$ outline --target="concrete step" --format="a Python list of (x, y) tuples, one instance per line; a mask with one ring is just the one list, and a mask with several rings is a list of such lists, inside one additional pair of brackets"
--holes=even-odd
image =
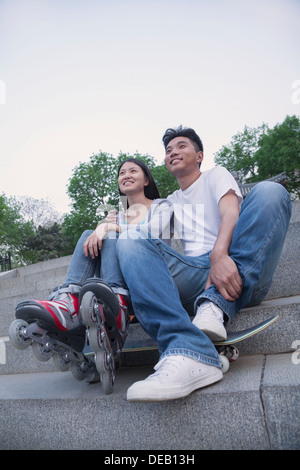
[(219, 383), (196, 391), (186, 398), (167, 402), (149, 403), (129, 403), (126, 399), (126, 390), (133, 382), (146, 378), (152, 371), (152, 367), (119, 368), (112, 395), (104, 395), (100, 384), (90, 384), (76, 381), (70, 372), (6, 375), (0, 376), (0, 449), (74, 449), (131, 450), (188, 450), (217, 449), (233, 450), (276, 449), (300, 449), (300, 354), (290, 354), (245, 356), (234, 363)]

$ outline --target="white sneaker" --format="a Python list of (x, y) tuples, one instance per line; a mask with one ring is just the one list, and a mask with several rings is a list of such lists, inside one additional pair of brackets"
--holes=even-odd
[(226, 330), (224, 326), (224, 315), (222, 310), (217, 305), (212, 302), (207, 300), (200, 305), (197, 310), (196, 315), (192, 323), (205, 333), (212, 341), (222, 341), (227, 338), (227, 334)]
[(162, 401), (176, 399), (184, 397), (188, 395), (196, 389), (207, 386), (222, 379), (223, 375), (222, 370), (214, 366), (207, 365), (185, 356), (177, 355), (171, 355), (163, 358), (155, 367), (156, 372), (144, 380), (135, 383), (127, 390), (127, 401)]

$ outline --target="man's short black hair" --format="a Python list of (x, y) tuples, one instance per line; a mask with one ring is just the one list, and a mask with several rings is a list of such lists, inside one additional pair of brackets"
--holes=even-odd
[(196, 151), (202, 151), (203, 153), (203, 146), (202, 142), (200, 138), (193, 129), (189, 128), (183, 127), (181, 125), (177, 128), (171, 128), (167, 129), (162, 139), (164, 144), (165, 148), (166, 149), (170, 141), (177, 137), (181, 137), (182, 136), (190, 139), (193, 143)]

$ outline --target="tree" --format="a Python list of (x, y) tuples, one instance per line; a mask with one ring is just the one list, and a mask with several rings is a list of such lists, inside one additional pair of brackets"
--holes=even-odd
[(63, 216), (58, 213), (55, 209), (52, 203), (49, 202), (49, 200), (40, 199), (36, 199), (32, 197), (26, 196), (21, 196), (15, 199), (20, 203), (20, 209), (19, 211), (24, 220), (31, 222), (36, 229), (40, 226), (45, 227), (49, 227), (56, 223), (61, 224)]
[(29, 222), (24, 221), (20, 213), (20, 205), (15, 198), (7, 198), (4, 193), (0, 197), (0, 255), (3, 256), (9, 251), (11, 252), (12, 262), (16, 265), (24, 264), (26, 261), (26, 240), (33, 235), (34, 231), (33, 225)]
[(256, 153), (256, 160), (258, 169), (258, 173), (260, 180), (269, 178), (282, 172), (286, 172), (288, 179), (287, 188), (293, 198), (300, 198), (300, 119), (295, 116), (287, 116), (283, 123), (275, 125), (274, 129), (268, 129), (267, 133), (261, 137), (260, 143), (260, 147)]
[(162, 165), (154, 167), (151, 171), (158, 188), (160, 195), (161, 198), (165, 198), (176, 190), (179, 189), (179, 186), (176, 179), (170, 174), (165, 165), (166, 164), (162, 164)]
[(241, 182), (249, 182), (256, 178), (257, 172), (257, 166), (256, 153), (259, 148), (261, 140), (269, 128), (266, 124), (263, 124), (257, 128), (252, 128), (245, 126), (243, 132), (238, 133), (232, 137), (232, 140), (228, 146), (223, 146), (219, 151), (214, 154), (214, 160), (217, 165), (221, 165), (227, 168), (231, 172), (236, 171)]
[(72, 253), (72, 247), (70, 243), (71, 241), (67, 236), (63, 234), (62, 226), (56, 222), (50, 226), (39, 226), (26, 240), (24, 250), (26, 253), (27, 260), (30, 260), (30, 263), (35, 263), (64, 256)]
[(231, 143), (227, 146), (223, 146), (215, 155), (215, 163), (224, 166), (231, 172), (236, 171), (241, 182), (254, 182), (264, 180), (283, 172), (287, 173), (288, 181), (287, 188), (290, 192), (292, 198), (300, 198), (300, 121), (298, 116), (287, 116), (283, 123), (277, 124), (272, 130), (265, 124), (255, 129), (251, 129), (246, 126), (243, 133), (239, 133), (233, 136)]

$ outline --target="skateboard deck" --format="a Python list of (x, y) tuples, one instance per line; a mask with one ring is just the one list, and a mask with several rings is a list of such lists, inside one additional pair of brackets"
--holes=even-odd
[[(274, 316), (264, 321), (246, 329), (234, 332), (228, 332), (226, 340), (213, 342), (217, 346), (222, 346), (231, 345), (237, 343), (246, 339), (262, 331), (268, 327), (275, 322), (276, 322), (280, 315), (274, 315)], [(147, 339), (137, 340), (129, 340), (127, 339), (122, 350), (122, 352), (126, 353), (140, 351), (152, 350), (157, 349), (157, 343), (151, 338)]]
[[(223, 341), (217, 341), (213, 342), (219, 354), (219, 358), (221, 362), (223, 374), (229, 371), (230, 363), (236, 361), (239, 356), (239, 352), (235, 344), (257, 334), (267, 328), (279, 319), (279, 315), (275, 315), (264, 321), (246, 329), (234, 332), (227, 332), (227, 339)], [(150, 338), (136, 339), (131, 339), (127, 338), (122, 350), (123, 355), (145, 351), (158, 350), (157, 342)], [(87, 345), (84, 351), (83, 351), (86, 356), (93, 356), (90, 346)]]

